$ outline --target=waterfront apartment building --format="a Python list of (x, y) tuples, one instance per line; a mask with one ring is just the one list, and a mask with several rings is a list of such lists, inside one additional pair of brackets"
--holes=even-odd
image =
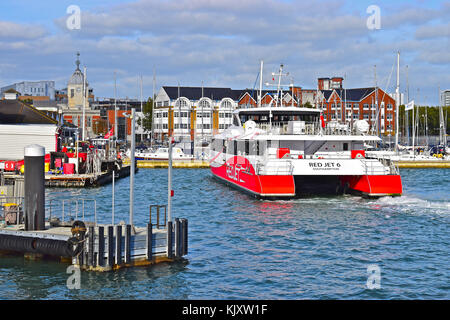
[(378, 87), (343, 89), (343, 77), (334, 77), (332, 78), (318, 78), (318, 89), (307, 89), (297, 86), (291, 86), (280, 91), (272, 90), (243, 89), (235, 90), (230, 88), (200, 87), (188, 87), (162, 86), (155, 99), (155, 106), (153, 131), (155, 140), (161, 142), (167, 141), (168, 136), (174, 136), (176, 140), (182, 142), (182, 147), (188, 150), (194, 141), (209, 141), (213, 135), (221, 132), (232, 124), (232, 112), (238, 108), (249, 108), (270, 106), (275, 107), (292, 106), (315, 107), (323, 109), (325, 122), (335, 121), (339, 123), (350, 124), (357, 120), (366, 120), (377, 134), (395, 134), (395, 99)]
[(20, 93), (21, 96), (47, 97), (50, 100), (55, 100), (55, 81), (24, 81), (16, 83), (0, 88), (0, 93), (2, 96), (6, 90), (12, 89)]
[(350, 124), (358, 120), (366, 120), (369, 124), (371, 129), (373, 128), (375, 133), (388, 134), (393, 135), (395, 132), (395, 124), (396, 108), (395, 99), (378, 87), (369, 87), (367, 88), (361, 88), (322, 90), (323, 95), (323, 99), (320, 103), (324, 111), (324, 117), (326, 122), (335, 121), (346, 124)]
[(441, 97), (440, 104), (443, 106), (450, 106), (450, 89), (445, 90), (441, 91)]
[(192, 142), (196, 140), (205, 141), (210, 140), (212, 135), (219, 133), (230, 126), (232, 122), (232, 113), (238, 106), (238, 102), (241, 94), (241, 90), (233, 90), (229, 88), (199, 87), (186, 87), (162, 86), (155, 98), (154, 127), (154, 138), (158, 141), (166, 141), (168, 136), (174, 136), (188, 149)]

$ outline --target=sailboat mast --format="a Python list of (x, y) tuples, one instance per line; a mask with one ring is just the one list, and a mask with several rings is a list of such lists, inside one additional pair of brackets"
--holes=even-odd
[(262, 73), (263, 75), (263, 64), (264, 64), (263, 60), (261, 60), (260, 67), (260, 83), (259, 94), (258, 107), (261, 107), (262, 101), (262, 92), (263, 78)]
[[(407, 145), (409, 145), (410, 141), (409, 121), (409, 110), (405, 110), (405, 114), (406, 130), (407, 141)], [(408, 71), (408, 65), (406, 65), (406, 73), (407, 91), (407, 103), (409, 103), (409, 88)]]
[(118, 134), (118, 127), (117, 110), (117, 96), (116, 79), (116, 72), (114, 72), (114, 111), (115, 109), (114, 114), (115, 118), (114, 125), (114, 134), (116, 138), (115, 142), (116, 140), (117, 142)]
[(400, 104), (399, 81), (400, 83), (399, 76), (400, 56), (400, 52), (398, 52), (397, 57), (397, 77), (396, 96), (396, 107), (395, 114), (396, 112), (395, 119), (396, 117), (395, 132), (395, 149), (398, 154), (398, 146), (399, 126), (399, 108)]

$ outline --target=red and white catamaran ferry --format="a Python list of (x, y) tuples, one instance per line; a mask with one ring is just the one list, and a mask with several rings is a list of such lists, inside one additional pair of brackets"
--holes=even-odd
[(221, 133), (213, 137), (210, 153), (210, 166), (213, 176), (230, 185), (247, 192), (258, 198), (289, 198), (305, 195), (352, 193), (370, 197), (397, 196), (402, 195), (402, 182), (397, 168), (387, 160), (373, 159), (366, 157), (364, 143), (368, 141), (380, 141), (379, 137), (367, 134), (368, 123), (361, 119), (355, 124), (353, 132), (343, 126), (329, 124), (325, 126), (319, 109), (291, 107), (259, 107), (255, 108), (236, 110), (233, 115), (233, 125)]

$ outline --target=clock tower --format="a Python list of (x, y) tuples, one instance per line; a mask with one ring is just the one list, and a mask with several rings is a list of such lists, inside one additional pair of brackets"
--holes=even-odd
[[(77, 67), (69, 80), (67, 88), (68, 102), (68, 109), (77, 109), (81, 110), (83, 107), (83, 96), (86, 100), (86, 108), (87, 110), (89, 107), (88, 93), (84, 94), (84, 76), (83, 72), (79, 69), (80, 63), (79, 57), (81, 55), (78, 51), (77, 56), (76, 65)], [(88, 84), (86, 79), (86, 90), (88, 90)]]

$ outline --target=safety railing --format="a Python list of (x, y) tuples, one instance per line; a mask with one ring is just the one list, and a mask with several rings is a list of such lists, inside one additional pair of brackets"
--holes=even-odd
[[(167, 205), (150, 205), (149, 210), (149, 223), (152, 224), (152, 220), (153, 210), (151, 209), (156, 209), (156, 225), (155, 223), (156, 228), (160, 228), (161, 227), (165, 228), (167, 224)], [(161, 219), (160, 214), (161, 216), (161, 210), (159, 209), (164, 209), (164, 223), (162, 224), (160, 223)]]
[[(87, 217), (93, 217), (95, 225), (97, 224), (97, 214), (96, 199), (52, 199), (49, 201), (48, 212), (48, 219), (57, 218), (61, 217), (61, 221), (63, 222), (67, 220), (73, 220), (73, 218), (76, 220), (80, 219), (84, 222)], [(54, 210), (55, 203), (60, 203), (60, 210)], [(87, 206), (86, 203), (91, 203), (91, 206)], [(56, 214), (59, 211), (60, 215)]]
[(6, 196), (2, 195), (0, 198), (0, 222), (7, 225), (18, 225), (23, 223), (24, 218), (23, 211), (24, 197)]

